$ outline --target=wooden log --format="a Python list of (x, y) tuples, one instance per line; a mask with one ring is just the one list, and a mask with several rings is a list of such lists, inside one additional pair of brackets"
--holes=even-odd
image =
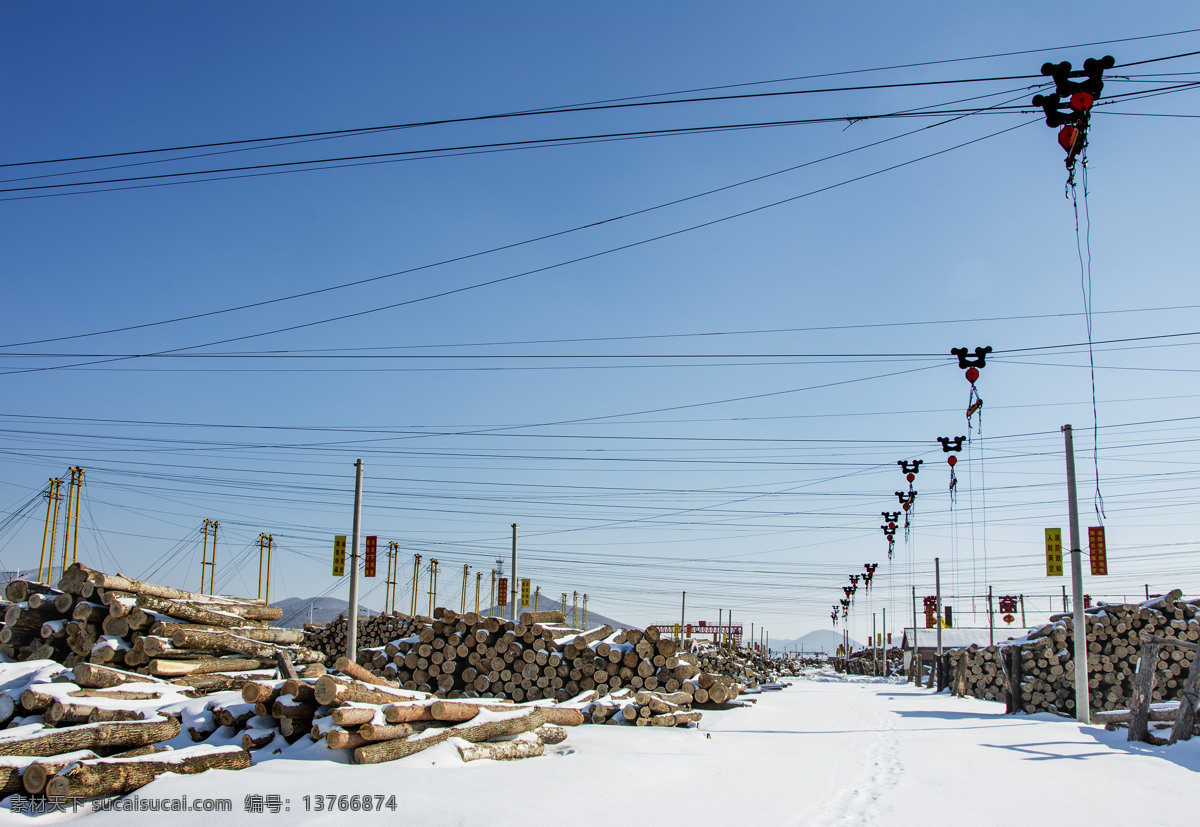
[(332, 709), (330, 715), (334, 724), (344, 727), (357, 726), (370, 723), (382, 712), (379, 706), (343, 706)]
[(445, 729), (429, 730), (406, 738), (374, 743), (357, 748), (354, 752), (354, 764), (380, 763), (406, 757), (443, 742), (453, 736), (475, 743), (518, 734), (536, 729), (546, 723), (543, 709), (534, 707), (528, 711), (480, 723), (466, 723)]
[(79, 579), (89, 581), (95, 588), (123, 591), (169, 599), (216, 603), (224, 603), (238, 606), (240, 611), (257, 614), (257, 619), (268, 620), (279, 620), (282, 616), (282, 608), (267, 606), (255, 600), (229, 597), (219, 597), (189, 592), (134, 579), (118, 574), (112, 576), (75, 562), (64, 575), (64, 580)]
[(399, 684), (395, 682), (386, 680), (377, 676), (358, 664), (344, 656), (337, 659), (334, 664), (334, 669), (354, 679), (375, 685), (389, 687), (394, 689), (399, 688)]
[(1147, 718), (1154, 686), (1154, 676), (1158, 645), (1151, 640), (1145, 640), (1142, 644), (1136, 680), (1132, 689), (1130, 699), (1130, 707), (1131, 715), (1128, 738), (1129, 741), (1144, 741), (1148, 733)]
[(72, 667), (72, 671), (75, 677), (75, 681), (80, 687), (103, 688), (113, 687), (127, 683), (149, 683), (165, 687), (165, 683), (149, 676), (128, 672), (92, 663), (81, 662)]
[(367, 722), (358, 727), (357, 733), (367, 742), (374, 742), (392, 740), (410, 735), (415, 731), (411, 723), (385, 724), (376, 724)]
[(190, 687), (198, 692), (209, 693), (230, 690), (241, 690), (245, 684), (258, 679), (256, 675), (238, 676), (219, 674), (203, 674), (197, 673), (174, 679), (172, 682), (178, 685)]
[(54, 730), (38, 735), (13, 738), (0, 738), (0, 755), (20, 755), (49, 756), (84, 749), (132, 747), (168, 740), (180, 734), (180, 721), (168, 716), (160, 716), (144, 722), (110, 722), (84, 725)]
[(24, 580), (11, 580), (5, 588), (5, 598), (12, 603), (26, 602), (31, 594), (58, 594), (58, 590), (49, 585), (34, 581)]
[(670, 727), (685, 726), (690, 723), (699, 721), (702, 717), (702, 713), (698, 711), (692, 711), (688, 712), (679, 712), (662, 715), (658, 715), (645, 719), (648, 726), (665, 726)]
[(317, 702), (322, 705), (350, 702), (377, 704), (386, 704), (419, 699), (410, 693), (398, 690), (338, 679), (331, 675), (326, 675), (317, 679), (314, 688)]
[(156, 755), (118, 761), (99, 759), (85, 761), (64, 771), (47, 781), (45, 788), (46, 797), (53, 802), (127, 793), (139, 789), (163, 773), (195, 774), (211, 769), (238, 770), (248, 768), (251, 764), (249, 753), (235, 746), (214, 747), (198, 746), (173, 751), (169, 759), (164, 760)]
[[(208, 608), (192, 603), (145, 594), (137, 594), (137, 605), (142, 608), (155, 611), (198, 624), (213, 625), (228, 627), (236, 627), (246, 625), (255, 625), (254, 622), (234, 612), (226, 611), (223, 604), (220, 609)], [(265, 621), (259, 621), (258, 625), (265, 626)]]
[(156, 623), (150, 627), (149, 634), (171, 638), (176, 631), (196, 631), (225, 632), (262, 642), (291, 645), (304, 643), (305, 639), (303, 630), (279, 627), (259, 627), (241, 626), (233, 627), (165, 621)]
[(519, 618), (520, 623), (525, 626), (531, 626), (535, 624), (566, 624), (566, 618), (562, 611), (557, 611), (535, 612), (522, 612)]
[[(48, 780), (65, 767), (76, 761), (99, 758), (93, 750), (81, 750), (76, 752), (55, 756), (47, 760), (25, 759), (30, 762), (22, 770), (15, 766), (0, 766), (0, 795), (7, 795), (22, 788), (28, 793), (35, 795), (42, 793)], [(19, 786), (10, 790), (11, 783), (5, 776), (5, 770), (19, 770)]]
[(325, 732), (324, 738), (328, 747), (334, 749), (354, 749), (370, 743), (358, 732), (350, 732), (340, 728), (332, 728)]
[(244, 702), (252, 703), (264, 702), (270, 704), (281, 694), (282, 687), (285, 681), (281, 680), (264, 681), (260, 680), (254, 680), (245, 682), (241, 688), (241, 695)]
[(535, 733), (524, 733), (516, 738), (509, 741), (476, 743), (468, 746), (457, 746), (463, 762), (467, 762), (486, 759), (491, 760), (515, 760), (525, 758), (541, 756), (544, 752), (544, 743)]
[(86, 720), (87, 723), (147, 720), (147, 712), (137, 710), (118, 708), (93, 707), (90, 711)]
[(432, 705), (428, 703), (402, 703), (398, 704), (390, 704), (383, 707), (383, 713), (385, 721), (395, 724), (419, 721), (430, 721), (435, 720), (432, 713)]
[[(195, 649), (219, 651), (242, 654), (249, 657), (274, 660), (278, 645), (257, 641), (227, 632), (214, 632), (197, 630), (179, 629), (171, 635), (171, 644), (180, 649)], [(287, 651), (292, 661), (302, 663), (324, 661), (324, 654), (315, 650), (298, 647)]]
[(195, 660), (176, 660), (164, 658), (152, 658), (146, 667), (151, 674), (161, 677), (177, 677), (228, 672), (240, 672), (256, 670), (273, 664), (272, 660), (236, 657), (208, 657)]
[(1189, 672), (1180, 695), (1180, 706), (1175, 725), (1168, 739), (1168, 744), (1173, 744), (1180, 740), (1189, 740), (1194, 731), (1198, 708), (1200, 708), (1200, 652), (1196, 652), (1193, 657)]

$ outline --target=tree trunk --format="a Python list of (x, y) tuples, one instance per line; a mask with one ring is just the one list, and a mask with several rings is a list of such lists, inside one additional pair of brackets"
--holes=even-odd
[[(98, 758), (97, 754), (89, 749), (56, 756), (50, 760), (33, 760), (22, 770), (17, 767), (0, 766), (0, 779), (3, 779), (3, 784), (0, 788), (0, 793), (7, 795), (17, 791), (22, 787), (29, 794), (41, 794), (48, 780), (65, 767), (76, 761)], [(11, 782), (4, 775), (5, 771), (13, 771), (14, 777), (19, 773), (18, 786), (10, 791)]]
[(525, 733), (512, 740), (499, 742), (471, 744), (470, 746), (459, 746), (458, 750), (463, 762), (485, 759), (496, 760), (514, 760), (524, 758), (541, 756), (544, 752), (544, 742), (534, 733)]
[(175, 750), (168, 761), (155, 756), (116, 762), (107, 762), (102, 759), (84, 763), (50, 779), (45, 786), (46, 795), (51, 801), (58, 802), (71, 798), (85, 799), (105, 795), (124, 794), (141, 788), (163, 773), (195, 774), (211, 769), (238, 770), (248, 768), (251, 764), (249, 753), (235, 746), (216, 747), (202, 746)]
[(380, 763), (405, 757), (416, 753), (454, 737), (477, 743), (536, 729), (545, 723), (544, 708), (533, 708), (525, 713), (477, 724), (468, 723), (446, 729), (430, 730), (407, 738), (375, 743), (357, 748), (354, 753), (354, 763), (361, 764)]
[(39, 735), (9, 740), (0, 740), (0, 755), (18, 755), (49, 756), (84, 749), (132, 747), (169, 740), (180, 734), (180, 722), (174, 718), (163, 716), (143, 722), (118, 722), (89, 724), (50, 731)]

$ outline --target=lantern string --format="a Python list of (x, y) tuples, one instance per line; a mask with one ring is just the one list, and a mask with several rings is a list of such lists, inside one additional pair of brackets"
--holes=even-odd
[[(1093, 287), (1091, 269), (1092, 256), (1090, 246), (1090, 213), (1088, 207), (1087, 158), (1085, 154), (1081, 159), (1082, 200), (1078, 197), (1074, 183), (1070, 186), (1075, 222), (1076, 247), (1081, 267), (1081, 290), (1083, 298), (1085, 323), (1087, 333), (1093, 419), (1093, 466), (1095, 486), (1094, 493), (1094, 510), (1102, 526), (1105, 514), (1098, 469), (1098, 413), (1093, 343)], [(1081, 235), (1079, 208), (1080, 199), (1084, 208), (1084, 227)]]

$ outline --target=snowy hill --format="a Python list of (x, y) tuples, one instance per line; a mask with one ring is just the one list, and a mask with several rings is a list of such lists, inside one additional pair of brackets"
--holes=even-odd
[[(773, 650), (815, 652), (823, 652), (827, 654), (833, 654), (842, 643), (843, 639), (841, 633), (830, 630), (816, 630), (796, 639), (788, 640), (771, 641), (770, 646)], [(852, 647), (862, 647), (861, 643), (851, 638)]]

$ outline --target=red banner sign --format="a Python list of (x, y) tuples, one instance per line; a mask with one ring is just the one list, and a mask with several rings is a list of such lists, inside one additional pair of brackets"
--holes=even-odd
[(376, 577), (377, 545), (378, 536), (367, 536), (365, 539), (365, 554), (364, 575), (367, 577)]
[(1101, 527), (1089, 527), (1088, 532), (1089, 549), (1092, 575), (1108, 575), (1107, 564), (1105, 529)]
[(507, 590), (509, 581), (507, 577), (502, 577), (498, 579), (498, 600), (497, 605), (503, 607), (507, 606), (508, 604)]

